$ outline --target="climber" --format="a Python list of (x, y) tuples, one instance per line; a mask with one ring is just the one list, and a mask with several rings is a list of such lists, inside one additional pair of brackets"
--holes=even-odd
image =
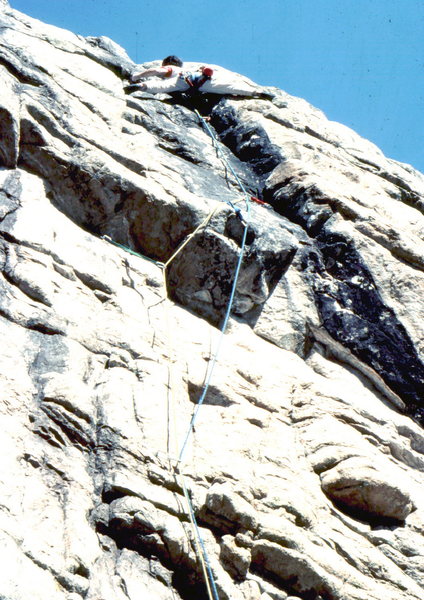
[[(128, 86), (128, 91), (144, 91), (152, 94), (180, 92), (191, 95), (197, 92), (262, 97), (272, 97), (272, 95), (263, 92), (249, 82), (241, 80), (238, 84), (233, 81), (230, 73), (224, 70), (217, 70), (205, 65), (199, 67), (193, 71), (184, 71), (183, 62), (176, 56), (172, 55), (165, 58), (162, 62), (162, 66), (133, 73), (131, 77), (131, 83), (143, 82), (136, 86)], [(149, 81), (141, 81), (145, 79)]]
[(131, 82), (137, 82), (143, 79), (149, 79), (150, 81), (141, 83), (138, 89), (151, 93), (176, 92), (193, 93), (198, 90), (212, 77), (213, 71), (210, 67), (202, 67), (194, 72), (183, 71), (183, 62), (174, 54), (163, 59), (161, 67), (148, 69), (144, 71), (134, 73), (131, 78)]
[[(161, 79), (168, 79), (172, 77), (179, 76), (182, 72), (183, 62), (174, 54), (163, 59), (161, 67), (148, 69), (140, 72), (133, 73), (130, 79), (134, 83), (146, 78), (157, 77)], [(139, 87), (143, 88), (147, 84), (143, 84)]]

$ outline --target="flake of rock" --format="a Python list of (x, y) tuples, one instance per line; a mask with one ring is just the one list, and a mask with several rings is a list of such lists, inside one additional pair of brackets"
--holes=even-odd
[(362, 459), (353, 457), (343, 461), (336, 466), (321, 475), (323, 489), (334, 501), (350, 509), (374, 516), (386, 517), (403, 521), (414, 508), (413, 503), (400, 474), (393, 470), (378, 469), (378, 465), (368, 464)]

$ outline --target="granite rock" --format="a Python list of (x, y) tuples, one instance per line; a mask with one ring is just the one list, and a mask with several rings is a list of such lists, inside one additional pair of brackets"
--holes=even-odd
[[(424, 586), (424, 557), (423, 294), (424, 175), (383, 156), (379, 149), (300, 99), (273, 88), (263, 88), (265, 98), (130, 96), (123, 91), (134, 66), (123, 49), (104, 37), (85, 38), (29, 18), (1, 2), (0, 25), (0, 332), (4, 341), (0, 354), (2, 450), (0, 476), (1, 597), (9, 599), (94, 600), (185, 600), (209, 597), (204, 574), (215, 600), (421, 600)], [(225, 337), (219, 331), (228, 303), (247, 221), (248, 227), (238, 283)], [(209, 117), (214, 139), (193, 109)], [(201, 392), (212, 365), (214, 369), (206, 396)], [(252, 195), (267, 203), (245, 202)]]

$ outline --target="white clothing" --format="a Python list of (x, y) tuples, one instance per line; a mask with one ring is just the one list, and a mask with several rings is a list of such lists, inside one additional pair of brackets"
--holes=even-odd
[[(258, 89), (250, 84), (246, 81), (235, 81), (225, 72), (222, 73), (214, 71), (212, 77), (204, 82), (198, 91), (201, 93), (210, 93), (251, 96), (258, 94)], [(190, 86), (184, 78), (184, 69), (172, 66), (172, 76), (163, 77), (150, 77), (143, 82), (142, 90), (152, 94), (164, 93), (183, 92), (190, 90)]]

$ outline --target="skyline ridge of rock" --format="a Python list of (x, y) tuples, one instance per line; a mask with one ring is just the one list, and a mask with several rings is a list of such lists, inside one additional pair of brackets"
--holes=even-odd
[[(424, 176), (409, 166), (389, 159), (374, 145), (305, 102), (273, 87), (273, 100), (206, 95), (190, 100), (168, 96), (126, 96), (123, 88), (134, 65), (122, 48), (104, 36), (84, 38), (25, 16), (2, 2), (0, 16), (0, 252), (0, 329), (5, 343), (1, 353), (3, 454), (0, 460), (0, 533), (2, 553), (0, 596), (6, 600), (141, 600), (203, 600), (208, 595), (185, 500), (190, 496), (219, 600), (421, 600), (424, 586), (424, 437), (423, 433), (424, 357)], [(247, 241), (231, 317), (209, 389), (178, 470), (175, 465), (217, 343), (241, 246), (243, 225), (230, 206), (235, 203), (247, 218), (243, 196), (221, 153), (252, 196), (262, 198), (266, 205), (252, 203)], [(219, 141), (213, 142), (192, 108), (205, 114)], [(186, 239), (188, 243), (166, 268), (166, 290), (163, 266)]]

